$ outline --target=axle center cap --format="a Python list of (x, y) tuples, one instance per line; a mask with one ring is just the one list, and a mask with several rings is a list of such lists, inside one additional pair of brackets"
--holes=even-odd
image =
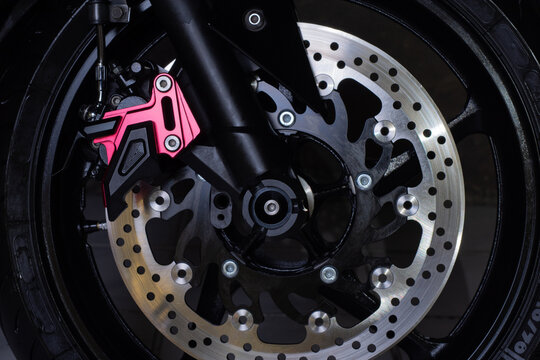
[(291, 215), (292, 211), (292, 201), (290, 196), (283, 190), (277, 187), (270, 186), (259, 189), (254, 195), (251, 204), (251, 214), (253, 221), (259, 225), (269, 229), (277, 229), (285, 224)]

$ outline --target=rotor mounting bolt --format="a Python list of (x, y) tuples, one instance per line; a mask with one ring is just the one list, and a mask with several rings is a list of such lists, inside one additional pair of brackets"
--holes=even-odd
[(180, 285), (184, 285), (188, 283), (192, 280), (193, 276), (193, 271), (191, 267), (186, 263), (177, 263), (172, 269), (172, 277), (175, 282)]
[(261, 10), (257, 10), (253, 9), (255, 10), (248, 11), (244, 18), (246, 28), (251, 31), (258, 31), (262, 29), (265, 25), (265, 21), (263, 13)]
[(320, 276), (322, 282), (326, 284), (331, 284), (337, 281), (338, 277), (338, 272), (336, 268), (332, 266), (326, 266), (321, 269)]
[(395, 138), (396, 134), (396, 129), (393, 123), (387, 120), (382, 120), (384, 121), (379, 121), (374, 127), (374, 135), (377, 140), (381, 142), (386, 143), (390, 142)]
[(172, 81), (168, 76), (164, 75), (160, 76), (159, 76), (156, 81), (156, 88), (161, 92), (165, 92), (169, 91), (172, 87)]
[(222, 265), (222, 272), (224, 276), (231, 279), (236, 277), (237, 276), (239, 272), (239, 268), (237, 263), (233, 260), (226, 260)]
[(373, 181), (370, 175), (365, 173), (364, 173), (362, 174), (361, 174), (357, 177), (356, 182), (357, 187), (361, 190), (368, 190), (371, 188)]
[(159, 212), (163, 212), (167, 210), (169, 208), (171, 201), (170, 195), (165, 191), (159, 189), (154, 191), (150, 194), (149, 200), (150, 206), (154, 211)]
[(294, 113), (288, 110), (284, 110), (286, 111), (282, 111), (279, 115), (279, 122), (282, 126), (286, 127), (290, 127), (294, 125), (296, 120), (295, 117)]
[(254, 324), (254, 321), (253, 316), (248, 310), (244, 309), (238, 309), (233, 315), (231, 321), (232, 325), (238, 330), (244, 332), (250, 330)]
[(308, 320), (308, 325), (311, 331), (318, 334), (326, 332), (330, 326), (330, 318), (327, 313), (320, 311), (314, 311), (310, 316)]
[(398, 198), (396, 206), (399, 213), (403, 216), (413, 216), (418, 212), (419, 208), (419, 204), (418, 199), (414, 196), (410, 194), (405, 194)]
[(370, 277), (371, 282), (374, 287), (378, 289), (386, 289), (393, 285), (394, 280), (394, 276), (390, 269), (385, 267), (380, 267), (373, 270)]
[(180, 148), (181, 142), (178, 136), (174, 135), (170, 135), (165, 139), (165, 143), (164, 144), (166, 149), (171, 152), (175, 152), (176, 151)]

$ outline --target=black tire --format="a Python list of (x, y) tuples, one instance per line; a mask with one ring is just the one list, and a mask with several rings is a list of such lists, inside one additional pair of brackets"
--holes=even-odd
[[(71, 298), (64, 279), (58, 277), (60, 265), (55, 249), (50, 240), (52, 233), (49, 211), (54, 208), (54, 201), (44, 190), (49, 185), (51, 175), (44, 166), (51, 138), (55, 142), (61, 134), (53, 116), (58, 110), (59, 96), (67, 91), (65, 81), (81, 65), (93, 39), (82, 1), (38, 1), (31, 8), (14, 10), (14, 25), (6, 20), (6, 31), (0, 33), (0, 111), (2, 122), (2, 146), (0, 167), (3, 187), (1, 194), (0, 322), (10, 346), (18, 359), (124, 359), (150, 359), (155, 358), (133, 334), (107, 299), (106, 293), (99, 281), (84, 285), (94, 288), (97, 295), (91, 302), (96, 314), (78, 312), (86, 299)], [(531, 190), (539, 188), (536, 177), (539, 169), (540, 117), (540, 66), (519, 33), (489, 0), (449, 0), (438, 2), (418, 1), (401, 1), (394, 11), (398, 12), (411, 5), (430, 14), (430, 19), (451, 14), (460, 20), (459, 24), (476, 33), (469, 46), (480, 45), (497, 60), (499, 72), (505, 74), (505, 83), (512, 86), (514, 105), (518, 107), (522, 122), (529, 132), (520, 139), (527, 152), (525, 162), (529, 172), (526, 187)], [(518, 239), (522, 248), (522, 259), (516, 273), (516, 280), (501, 310), (505, 312), (479, 343), (471, 343), (463, 352), (466, 356), (455, 353), (442, 354), (445, 358), (502, 359), (539, 359), (540, 355), (534, 352), (540, 338), (540, 265), (537, 209), (540, 200), (538, 195), (526, 199), (527, 210), (522, 239)], [(398, 16), (387, 10), (393, 5), (378, 1), (356, 1), (392, 16)], [(75, 251), (85, 252), (90, 250), (83, 248)]]

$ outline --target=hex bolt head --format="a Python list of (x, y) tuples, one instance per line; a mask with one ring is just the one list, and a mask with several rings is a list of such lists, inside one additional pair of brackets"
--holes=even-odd
[(234, 278), (238, 275), (239, 271), (239, 268), (237, 263), (233, 260), (227, 260), (223, 262), (222, 267), (222, 272), (225, 277), (230, 278)]
[(166, 149), (169, 151), (173, 152), (177, 151), (180, 147), (181, 146), (181, 142), (180, 138), (174, 135), (169, 135), (165, 140), (164, 144)]
[(172, 87), (172, 81), (168, 76), (164, 75), (158, 77), (155, 83), (156, 84), (156, 88), (161, 92), (165, 92), (169, 91)]
[(365, 173), (364, 173), (362, 174), (361, 174), (357, 177), (356, 182), (357, 187), (361, 190), (368, 190), (371, 188), (373, 181), (370, 175)]
[(286, 127), (290, 127), (294, 125), (296, 120), (295, 117), (294, 113), (288, 110), (283, 110), (279, 115), (279, 122), (282, 126)]
[(338, 272), (336, 268), (332, 266), (326, 266), (321, 269), (320, 274), (321, 281), (326, 284), (331, 284), (337, 281), (338, 277)]

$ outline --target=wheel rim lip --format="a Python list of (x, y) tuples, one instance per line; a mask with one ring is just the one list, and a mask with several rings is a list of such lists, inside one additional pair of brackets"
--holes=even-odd
[[(7, 174), (9, 179), (18, 179), (17, 174), (20, 173), (20, 169), (14, 168), (13, 166), (9, 166)], [(6, 200), (7, 202), (11, 198), (10, 194), (12, 194), (13, 186), (17, 191), (17, 187), (13, 185), (17, 182), (12, 181), (8, 181), (6, 187), (6, 194), (7, 192)], [(39, 188), (40, 185), (44, 185), (45, 191), (42, 192), (45, 194), (47, 193), (47, 184), (43, 184), (38, 181), (28, 186), (32, 188)], [(530, 220), (531, 216), (528, 216), (529, 224), (528, 229), (533, 228), (534, 220)], [(536, 252), (525, 252), (526, 258), (530, 259)], [(531, 198), (531, 202), (526, 205), (532, 207), (533, 200)], [(37, 229), (30, 230), (35, 233), (40, 233)], [(39, 172), (34, 167), (32, 173)], [(34, 207), (37, 204), (32, 204), (32, 210), (35, 211)], [(48, 222), (49, 218), (48, 220), (45, 216), (44, 222)], [(52, 236), (48, 233), (47, 237), (49, 238)], [(39, 217), (39, 210), (37, 213), (37, 217)], [(49, 203), (46, 200), (43, 204)], [(516, 297), (517, 297), (519, 292), (516, 292)], [(12, 137), (17, 139), (17, 136)], [(25, 217), (25, 214), (20, 217)], [(29, 156), (32, 158), (36, 156)], [(33, 161), (31, 165), (34, 165)], [(12, 221), (11, 219), (7, 221)], [(14, 162), (10, 162), (11, 164)], [(534, 232), (530, 231), (532, 233)]]

